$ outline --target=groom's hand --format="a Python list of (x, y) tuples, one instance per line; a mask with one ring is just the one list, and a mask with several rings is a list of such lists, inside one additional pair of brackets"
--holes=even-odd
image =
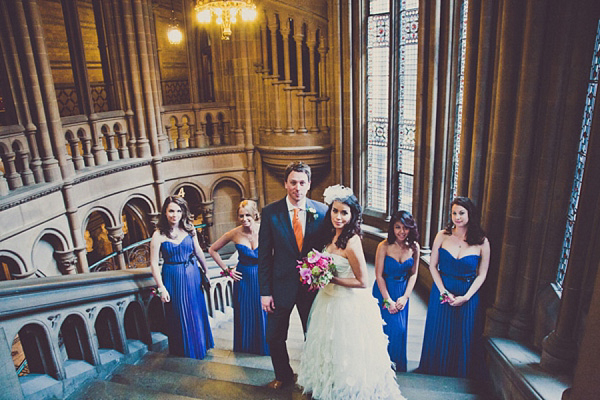
[(273, 313), (275, 308), (274, 301), (272, 296), (261, 296), (261, 301), (262, 309), (267, 312), (269, 313)]

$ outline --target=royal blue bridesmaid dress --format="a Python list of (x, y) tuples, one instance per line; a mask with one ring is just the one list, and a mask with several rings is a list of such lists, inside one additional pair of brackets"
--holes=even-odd
[[(460, 377), (478, 378), (482, 366), (482, 339), (483, 327), (480, 306), (479, 291), (472, 298), (461, 306), (453, 307), (446, 303), (441, 304), (439, 290), (434, 282), (431, 292), (428, 307), (422, 352), (418, 372), (430, 374)], [(455, 259), (446, 249), (439, 247), (439, 271), (445, 287), (448, 291), (456, 296), (463, 295), (467, 292), (476, 276), (477, 269), (480, 259), (480, 255), (469, 255)]]
[[(389, 338), (388, 352), (392, 361), (396, 364), (396, 371), (404, 373), (407, 369), (407, 327), (409, 303), (408, 300), (403, 310), (399, 311), (395, 314), (391, 314), (388, 310), (383, 308), (383, 298), (376, 281), (373, 287), (373, 296), (378, 300), (381, 311), (381, 315), (386, 324), (384, 327), (384, 332)], [(386, 256), (384, 260), (383, 275), (390, 297), (394, 301), (405, 294), (407, 282), (414, 264), (414, 260), (412, 257), (401, 263), (392, 257)]]
[(239, 256), (237, 269), (242, 275), (242, 280), (234, 282), (233, 293), (234, 321), (234, 351), (263, 355), (269, 355), (269, 351), (266, 339), (266, 329), (267, 313), (262, 310), (259, 288), (258, 277), (258, 248), (253, 250), (247, 246), (242, 244), (235, 244)]
[(169, 341), (169, 354), (199, 359), (204, 358), (208, 350), (214, 346), (205, 299), (201, 287), (201, 275), (197, 264), (192, 256), (194, 248), (192, 236), (188, 235), (178, 244), (168, 241), (163, 241), (161, 245), (161, 251), (164, 262), (161, 273), (164, 285), (171, 297), (172, 301), (165, 303), (165, 310)]

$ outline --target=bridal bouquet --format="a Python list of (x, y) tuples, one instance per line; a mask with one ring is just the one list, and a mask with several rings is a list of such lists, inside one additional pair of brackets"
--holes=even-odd
[(298, 260), (297, 268), (298, 268), (300, 276), (300, 281), (304, 284), (309, 285), (309, 291), (312, 291), (320, 289), (324, 287), (330, 282), (334, 275), (335, 267), (331, 258), (313, 249), (302, 260)]

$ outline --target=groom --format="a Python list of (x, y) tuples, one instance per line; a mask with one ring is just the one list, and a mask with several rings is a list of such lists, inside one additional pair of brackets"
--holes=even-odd
[(315, 239), (328, 208), (322, 203), (311, 200), (306, 197), (311, 184), (311, 169), (307, 164), (297, 161), (289, 164), (286, 168), (284, 176), (284, 186), (287, 192), (286, 197), (263, 208), (259, 234), (258, 270), (262, 309), (269, 313), (266, 336), (275, 373), (275, 378), (267, 387), (278, 389), (294, 383), (294, 375), (290, 364), (286, 344), (290, 315), (295, 304), (300, 316), (304, 331), (306, 332), (309, 312), (316, 293), (308, 291), (306, 286), (301, 284), (296, 262), (308, 253), (316, 244)]

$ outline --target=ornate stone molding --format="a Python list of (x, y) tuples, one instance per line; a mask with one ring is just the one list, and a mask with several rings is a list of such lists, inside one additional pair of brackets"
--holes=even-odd
[(283, 178), (286, 166), (293, 160), (300, 160), (309, 164), (313, 172), (313, 176), (317, 176), (329, 170), (331, 153), (333, 149), (331, 145), (315, 146), (291, 147), (259, 146), (255, 147), (260, 152), (263, 164), (274, 172), (279, 177)]

